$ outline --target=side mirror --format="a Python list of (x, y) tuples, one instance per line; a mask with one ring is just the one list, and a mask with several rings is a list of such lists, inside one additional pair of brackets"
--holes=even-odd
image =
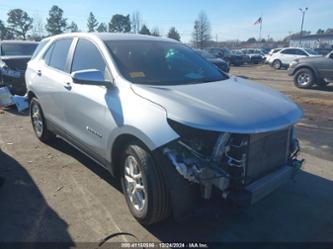
[(94, 69), (88, 69), (86, 70), (82, 70), (73, 72), (71, 75), (72, 78), (74, 83), (81, 84), (90, 85), (109, 86), (111, 82), (105, 81), (104, 76), (101, 71)]

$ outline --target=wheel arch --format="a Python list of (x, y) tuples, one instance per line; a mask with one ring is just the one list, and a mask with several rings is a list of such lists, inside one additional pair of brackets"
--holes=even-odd
[(120, 162), (122, 155), (122, 153), (126, 148), (129, 143), (134, 141), (138, 143), (144, 147), (147, 151), (153, 151), (153, 148), (149, 142), (143, 140), (137, 136), (129, 133), (125, 133), (118, 136), (117, 136), (112, 144), (111, 151), (111, 173), (115, 176), (119, 176)]
[(320, 76), (317, 70), (313, 67), (309, 65), (299, 65), (294, 71), (293, 75), (296, 76), (296, 74), (297, 74), (299, 70), (303, 69), (307, 69), (311, 71), (313, 73), (316, 83), (320, 78)]
[(31, 99), (34, 97), (38, 99), (38, 98), (34, 92), (30, 90), (29, 90), (27, 94), (27, 96), (30, 104)]

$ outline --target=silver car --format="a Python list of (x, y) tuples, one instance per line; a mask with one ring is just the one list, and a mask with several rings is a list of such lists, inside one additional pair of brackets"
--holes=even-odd
[(42, 41), (27, 68), (26, 76), (32, 124), (37, 137), (43, 142), (55, 136), (62, 138), (108, 170), (113, 175), (120, 178), (125, 198), (132, 214), (141, 224), (151, 224), (163, 220), (171, 214), (180, 215), (190, 210), (196, 201), (211, 198), (213, 190), (221, 193), (221, 197), (242, 204), (251, 204), (267, 195), (292, 175), (293, 171), (302, 164), (295, 158), (299, 149), (293, 126), (304, 115), (298, 106), (280, 93), (253, 82), (225, 74), (188, 47), (174, 40), (143, 35), (100, 33), (74, 33), (51, 37)]

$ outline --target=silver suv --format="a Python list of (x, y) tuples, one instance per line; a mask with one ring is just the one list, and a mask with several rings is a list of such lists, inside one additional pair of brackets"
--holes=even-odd
[(37, 137), (44, 142), (56, 135), (71, 144), (105, 168), (113, 175), (120, 178), (124, 194), (131, 213), (141, 224), (151, 224), (162, 220), (172, 214), (181, 214), (188, 211), (197, 199), (210, 199), (215, 188), (222, 197), (243, 204), (250, 204), (260, 199), (278, 187), (301, 164), (296, 158), (298, 146), (293, 127), (303, 114), (297, 105), (281, 94), (256, 83), (226, 74), (188, 47), (173, 40), (142, 35), (99, 33), (76, 33), (50, 37), (41, 42), (33, 58), (28, 65), (26, 76), (32, 124)]

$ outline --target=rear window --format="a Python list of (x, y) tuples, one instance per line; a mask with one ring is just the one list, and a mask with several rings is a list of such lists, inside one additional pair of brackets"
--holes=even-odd
[(286, 49), (282, 51), (281, 50), (281, 54), (289, 54), (293, 55), (297, 54), (297, 51), (294, 49)]
[(34, 52), (38, 44), (33, 44), (15, 43), (5, 43), (1, 45), (1, 52), (2, 56), (31, 56)]
[(32, 56), (32, 59), (36, 57), (37, 55), (48, 42), (50, 40), (44, 40), (40, 42), (34, 52)]

